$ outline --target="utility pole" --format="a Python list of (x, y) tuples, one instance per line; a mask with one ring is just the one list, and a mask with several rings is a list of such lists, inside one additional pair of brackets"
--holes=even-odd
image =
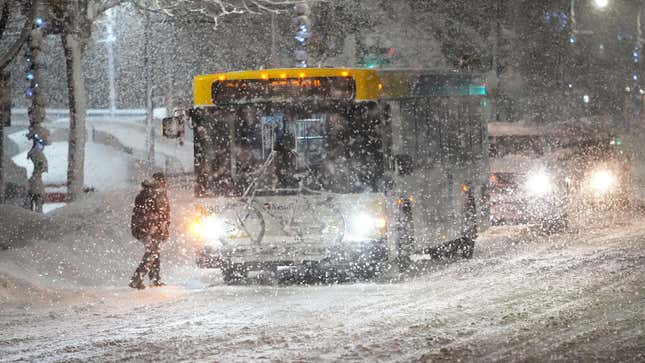
[(113, 15), (111, 9), (107, 11), (106, 36), (106, 40), (105, 38), (108, 60), (108, 71), (109, 89), (110, 111), (110, 116), (114, 119), (116, 108), (116, 97), (115, 74), (114, 57), (113, 44), (116, 39), (114, 35), (113, 28)]
[[(164, 100), (164, 105), (168, 114), (172, 113), (174, 109), (178, 107), (178, 96), (175, 91), (176, 85), (176, 75), (180, 67), (177, 61), (173, 59), (170, 64), (165, 66), (169, 71), (167, 74), (167, 87), (166, 96)], [(180, 50), (178, 44), (178, 33), (177, 26), (176, 22), (172, 21), (168, 23), (172, 26), (172, 45), (171, 47), (173, 54), (180, 54)]]
[(273, 68), (277, 67), (276, 50), (276, 37), (275, 30), (276, 32), (275, 13), (271, 12), (271, 65)]
[(307, 49), (308, 41), (311, 35), (311, 22), (308, 16), (309, 14), (309, 6), (304, 1), (295, 4), (294, 9), (294, 22), (296, 26), (296, 33), (295, 37), (296, 43), (295, 53), (296, 67), (303, 68), (308, 67), (309, 60)]
[(113, 17), (112, 10), (110, 9), (106, 11), (106, 17), (105, 22), (101, 22), (103, 26), (103, 30), (105, 38), (97, 41), (97, 43), (105, 43), (108, 65), (107, 64), (109, 95), (109, 104), (110, 116), (114, 118), (116, 111), (116, 92), (115, 77), (114, 54), (113, 46), (116, 39), (114, 35), (113, 24)]
[(570, 38), (574, 43), (576, 38), (577, 32), (577, 24), (575, 4), (576, 0), (571, 0), (570, 3), (570, 7), (571, 27), (571, 33)]
[[(150, 30), (151, 25), (150, 14), (149, 10), (145, 10), (144, 35), (144, 80), (146, 100), (146, 153), (147, 155), (146, 160), (149, 168), (153, 170), (155, 163), (155, 129), (153, 126), (153, 111), (154, 113), (152, 95), (153, 91), (152, 86), (152, 69), (149, 51), (150, 51)], [(148, 4), (146, 3), (146, 9)]]
[(155, 129), (153, 126), (154, 101), (153, 99), (154, 87), (150, 86), (147, 90), (146, 97), (146, 113), (147, 139), (147, 156), (146, 161), (150, 170), (153, 170), (155, 166)]
[(0, 121), (0, 204), (3, 204), (5, 200), (5, 186), (4, 175), (5, 171), (4, 164), (4, 127), (5, 127), (4, 123)]
[[(643, 53), (643, 37), (641, 23), (641, 14), (643, 10), (643, 2), (639, 0), (636, 21), (636, 43), (635, 48), (633, 54), (633, 59), (635, 68), (638, 74), (642, 73), (638, 71), (642, 70), (641, 61), (641, 56)], [(637, 94), (637, 114), (633, 120), (634, 124), (636, 130), (641, 130), (642, 126), (641, 124), (643, 112), (644, 91), (641, 87)]]
[[(501, 26), (500, 15), (496, 15), (494, 22), (493, 38), (492, 53), (491, 70), (489, 74), (490, 78), (486, 80), (491, 90), (490, 105), (490, 109), (491, 119), (488, 121), (497, 121), (498, 119), (497, 103), (498, 99), (499, 74), (498, 70), (499, 66), (498, 64), (499, 52), (499, 38), (501, 34)], [(495, 14), (502, 14), (499, 2), (494, 3)]]

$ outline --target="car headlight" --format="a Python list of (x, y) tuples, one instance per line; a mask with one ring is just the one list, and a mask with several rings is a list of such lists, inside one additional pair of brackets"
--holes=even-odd
[(386, 218), (382, 216), (376, 216), (361, 212), (350, 216), (347, 220), (344, 239), (348, 241), (365, 241), (382, 237), (385, 233), (387, 222)]
[(527, 190), (531, 195), (536, 196), (544, 196), (550, 194), (553, 190), (553, 182), (551, 177), (545, 170), (539, 170), (532, 173), (527, 177), (525, 185)]
[(597, 169), (592, 172), (590, 179), (590, 186), (593, 191), (600, 193), (606, 193), (610, 191), (616, 185), (617, 179), (616, 175), (612, 171), (605, 169)]

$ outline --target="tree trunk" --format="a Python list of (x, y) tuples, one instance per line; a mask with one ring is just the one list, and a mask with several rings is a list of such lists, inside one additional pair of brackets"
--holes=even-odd
[(12, 102), (11, 79), (9, 71), (0, 71), (0, 124), (1, 124), (7, 127), (11, 125), (11, 106)]
[[(29, 56), (31, 64), (31, 71), (33, 76), (29, 86), (28, 92), (31, 92), (31, 106), (29, 112), (29, 118), (30, 128), (27, 138), (33, 141), (33, 145), (28, 155), (34, 166), (31, 176), (29, 180), (28, 191), (30, 200), (27, 206), (33, 210), (33, 202), (38, 195), (43, 199), (45, 193), (42, 178), (42, 174), (47, 171), (47, 160), (44, 154), (44, 146), (48, 144), (48, 136), (49, 132), (42, 126), (46, 113), (45, 109), (46, 103), (43, 90), (43, 82), (42, 71), (44, 63), (42, 48), (43, 46), (43, 30), (35, 26), (31, 31), (29, 39)], [(43, 5), (35, 3), (36, 8), (34, 10), (35, 14), (40, 14)], [(36, 147), (39, 142), (43, 143), (42, 148)], [(42, 211), (36, 208), (35, 211)]]
[(9, 1), (0, 1), (0, 39), (2, 39), (4, 32), (9, 21), (10, 14), (9, 12), (9, 8), (10, 4)]
[(5, 171), (4, 166), (4, 127), (10, 125), (11, 107), (11, 90), (10, 73), (0, 71), (0, 204), (4, 203), (5, 189), (5, 180), (4, 175)]
[(86, 113), (86, 100), (84, 82), (81, 64), (82, 48), (81, 39), (77, 32), (70, 33), (66, 32), (61, 35), (66, 59), (69, 105), (70, 115), (68, 160), (67, 181), (67, 196), (69, 201), (77, 200), (83, 194), (84, 182), (85, 137), (86, 129), (85, 121)]
[(4, 166), (4, 124), (0, 124), (0, 204), (3, 204), (5, 201), (5, 180), (4, 175), (5, 171)]

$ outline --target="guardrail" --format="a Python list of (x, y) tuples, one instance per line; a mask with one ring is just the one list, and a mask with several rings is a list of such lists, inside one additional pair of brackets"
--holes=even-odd
[[(92, 118), (101, 117), (109, 117), (113, 115), (116, 118), (141, 118), (142, 122), (143, 122), (146, 116), (146, 109), (118, 109), (113, 112), (108, 109), (88, 109), (86, 112), (86, 116), (89, 122)], [(11, 113), (12, 124), (23, 126), (28, 124), (28, 108), (12, 108)], [(69, 109), (51, 108), (46, 108), (46, 120), (49, 121), (69, 117)]]
[[(142, 108), (143, 109), (118, 109), (114, 110), (114, 115), (140, 116), (138, 115), (145, 116), (146, 114), (146, 110)], [(47, 115), (66, 116), (69, 114), (69, 109), (47, 108), (46, 113)], [(89, 109), (85, 111), (88, 116), (99, 115), (111, 115), (112, 111), (109, 109)], [(11, 111), (12, 115), (26, 115), (29, 109), (25, 108), (12, 108)]]

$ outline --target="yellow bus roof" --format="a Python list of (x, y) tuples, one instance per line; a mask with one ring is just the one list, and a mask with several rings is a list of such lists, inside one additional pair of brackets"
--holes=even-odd
[(286, 78), (331, 77), (352, 77), (356, 83), (356, 91), (355, 100), (359, 101), (374, 100), (379, 98), (381, 94), (382, 85), (378, 74), (375, 70), (351, 68), (287, 68), (281, 69), (252, 70), (220, 73), (194, 76), (194, 106), (197, 107), (213, 106), (212, 89), (212, 85), (215, 80), (274, 79)]

